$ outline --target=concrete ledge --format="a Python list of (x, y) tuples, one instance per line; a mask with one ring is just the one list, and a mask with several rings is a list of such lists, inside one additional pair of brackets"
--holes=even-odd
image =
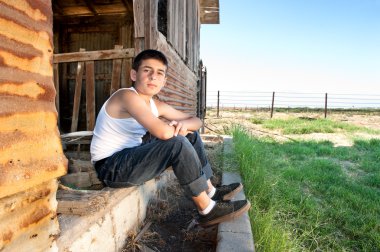
[(92, 251), (90, 252), (120, 251), (122, 248), (130, 231), (136, 231), (138, 227), (145, 218), (147, 206), (150, 199), (155, 197), (157, 191), (164, 186), (172, 179), (174, 175), (172, 170), (166, 170), (159, 178), (150, 180), (143, 185), (136, 187), (116, 189), (108, 188), (103, 189), (109, 193), (109, 201), (104, 209), (83, 216), (75, 215), (60, 215), (58, 218), (60, 225), (61, 233), (57, 241), (59, 251), (71, 252)]
[[(231, 221), (220, 223), (218, 227), (218, 243), (216, 251), (218, 252), (237, 251), (241, 252), (250, 251), (255, 251), (253, 238), (250, 221), (248, 214), (247, 212), (238, 218)], [(228, 172), (224, 172), (222, 178), (222, 184), (229, 184), (235, 182), (241, 182), (241, 178), (239, 174)], [(224, 157), (232, 151), (232, 137), (224, 137)], [(245, 199), (244, 189), (241, 192), (237, 194), (233, 200), (240, 200)]]

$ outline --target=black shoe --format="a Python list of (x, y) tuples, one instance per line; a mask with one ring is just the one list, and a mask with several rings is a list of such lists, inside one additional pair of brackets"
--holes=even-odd
[(221, 186), (216, 188), (216, 191), (214, 195), (211, 199), (215, 201), (228, 201), (232, 199), (236, 194), (242, 190), (243, 186), (241, 183), (231, 183), (233, 184), (225, 185)]
[(216, 202), (216, 204), (212, 210), (211, 211), (211, 212), (206, 215), (200, 215), (199, 220), (199, 224), (204, 227), (213, 225), (226, 221), (231, 220), (239, 216), (245, 212), (249, 210), (250, 206), (251, 206), (249, 201), (247, 200), (237, 200), (239, 201), (223, 202)]

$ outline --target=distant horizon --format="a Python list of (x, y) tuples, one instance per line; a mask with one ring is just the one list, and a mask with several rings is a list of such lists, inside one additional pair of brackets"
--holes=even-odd
[(207, 79), (208, 90), (243, 90), (286, 92), (302, 92), (362, 94), (380, 94), (380, 0), (324, 0), (314, 1), (292, 0), (238, 0), (234, 1), (220, 0), (220, 24), (214, 25), (201, 25), (201, 58), (207, 70)]

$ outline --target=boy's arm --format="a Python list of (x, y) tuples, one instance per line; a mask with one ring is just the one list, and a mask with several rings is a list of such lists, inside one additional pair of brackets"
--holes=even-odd
[(174, 135), (180, 134), (185, 136), (189, 132), (198, 130), (202, 125), (202, 122), (198, 117), (192, 116), (176, 109), (169, 105), (163, 102), (159, 101), (155, 101), (157, 107), (160, 115), (162, 117), (169, 121), (170, 121), (169, 125), (175, 126), (175, 130)]
[(147, 105), (143, 99), (133, 92), (127, 92), (129, 91), (123, 93), (121, 100), (123, 108), (136, 120), (143, 126), (153, 135), (160, 139), (165, 140), (170, 138), (174, 136), (175, 126), (167, 124), (158, 118), (152, 113), (149, 105)]

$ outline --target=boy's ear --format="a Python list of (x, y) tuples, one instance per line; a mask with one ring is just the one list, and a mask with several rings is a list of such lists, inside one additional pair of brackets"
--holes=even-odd
[(130, 72), (130, 77), (132, 81), (136, 81), (136, 77), (137, 73), (133, 68)]

